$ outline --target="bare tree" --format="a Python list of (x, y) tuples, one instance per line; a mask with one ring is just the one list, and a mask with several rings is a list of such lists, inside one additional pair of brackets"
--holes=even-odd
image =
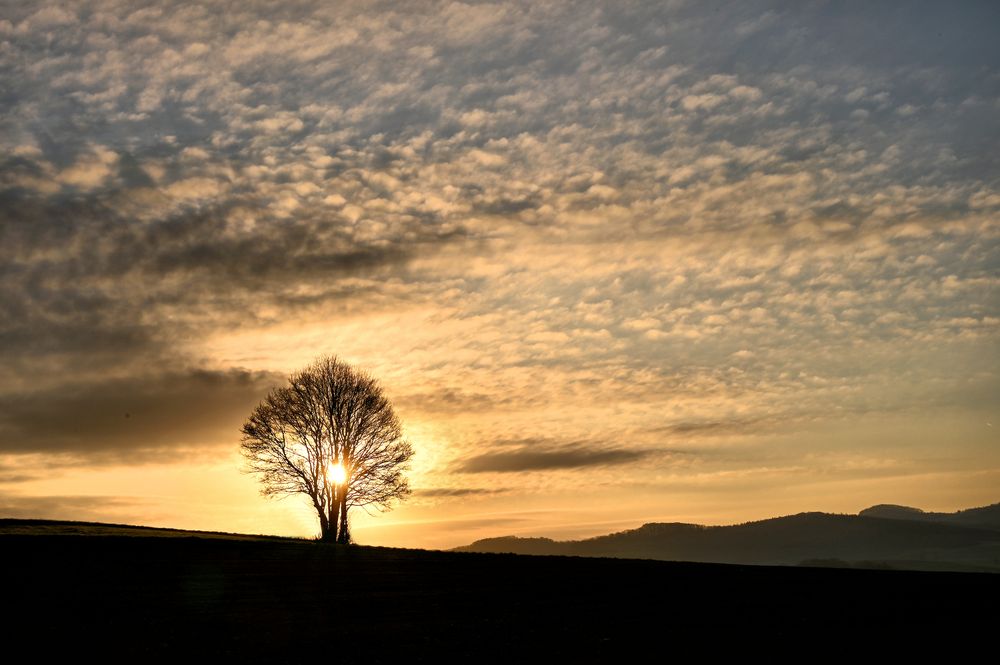
[(412, 444), (402, 438), (401, 424), (391, 405), (375, 378), (331, 356), (326, 356), (290, 377), (288, 386), (274, 389), (254, 410), (242, 427), (241, 451), (248, 463), (248, 471), (259, 475), (264, 496), (308, 495), (318, 515), (322, 541), (350, 542), (348, 513), (353, 506), (386, 511), (396, 499), (405, 498), (410, 492), (404, 473), (413, 454)]

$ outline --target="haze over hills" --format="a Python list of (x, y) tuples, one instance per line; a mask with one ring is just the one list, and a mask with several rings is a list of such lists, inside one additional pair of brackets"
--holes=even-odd
[(915, 508), (887, 505), (873, 506), (853, 516), (812, 512), (729, 526), (707, 526), (679, 523), (649, 523), (635, 529), (578, 541), (556, 541), (545, 538), (520, 538), (513, 536), (486, 539), (455, 549), (459, 551), (628, 558), (766, 565), (836, 565), (927, 570), (959, 570), (1000, 572), (1000, 504), (950, 513), (927, 513)]

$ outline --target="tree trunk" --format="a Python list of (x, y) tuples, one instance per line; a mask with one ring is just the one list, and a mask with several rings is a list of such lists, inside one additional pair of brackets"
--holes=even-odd
[(323, 542), (337, 542), (338, 531), (337, 528), (337, 520), (338, 516), (337, 511), (338, 506), (333, 502), (332, 497), (325, 504), (321, 504), (318, 499), (314, 498), (313, 503), (319, 517), (321, 532), (320, 540)]
[(334, 529), (331, 529), (330, 521), (324, 511), (318, 509), (321, 531), (321, 541), (326, 542), (335, 542), (337, 537), (336, 522), (333, 525)]
[(339, 533), (336, 541), (341, 544), (350, 544), (350, 534), (348, 524), (348, 509), (346, 501), (346, 495), (340, 499), (340, 522)]

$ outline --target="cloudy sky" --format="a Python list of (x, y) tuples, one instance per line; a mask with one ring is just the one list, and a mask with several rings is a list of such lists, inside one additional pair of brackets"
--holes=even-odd
[(589, 536), (658, 521), (729, 523), (806, 510), (850, 512), (884, 501), (947, 511), (1000, 501), (1000, 54), (997, 3), (435, 2), (3, 2), (0, 21), (0, 516), (51, 517), (312, 536), (319, 528), (305, 503), (261, 499), (255, 479), (241, 472), (238, 428), (268, 390), (320, 354), (334, 353), (380, 377), (415, 448), (412, 499), (391, 513), (356, 518), (355, 535), (363, 543), (446, 547), (493, 535)]

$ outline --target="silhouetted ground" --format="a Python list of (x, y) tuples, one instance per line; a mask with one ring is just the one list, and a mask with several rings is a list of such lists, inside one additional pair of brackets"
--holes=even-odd
[(307, 541), (93, 527), (102, 535), (86, 535), (88, 528), (0, 520), (5, 651), (27, 645), (30, 654), (75, 657), (92, 654), (106, 661), (406, 663), (411, 662), (653, 662), (737, 652), (792, 655), (811, 662), (817, 656), (856, 656), (919, 649), (931, 643), (965, 645), (989, 641), (1000, 622), (1000, 575), (991, 574), (762, 567), (611, 559), (463, 553), (324, 545)]

